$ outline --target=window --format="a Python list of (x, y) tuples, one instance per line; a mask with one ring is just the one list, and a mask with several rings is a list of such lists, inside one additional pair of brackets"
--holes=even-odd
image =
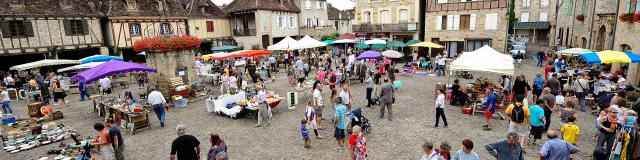
[(470, 15), (469, 30), (475, 30), (476, 26), (476, 18), (477, 18), (476, 14), (472, 14)]
[(63, 5), (69, 5), (70, 4), (70, 0), (63, 0)]
[(437, 3), (441, 4), (442, 3), (448, 3), (448, 0), (438, 0)]
[(291, 28), (295, 28), (296, 26), (296, 21), (295, 17), (289, 17), (289, 27)]
[(321, 9), (321, 5), (320, 1), (316, 1), (316, 9)]
[(278, 28), (283, 29), (284, 27), (284, 17), (278, 17), (277, 22), (277, 26)]
[(408, 10), (406, 9), (400, 9), (399, 12), (399, 21), (402, 22), (408, 22)]
[(390, 22), (389, 11), (387, 10), (384, 10), (380, 11), (380, 21), (379, 19), (380, 24), (388, 24), (392, 22)]
[(321, 3), (319, 3), (320, 8), (318, 9), (326, 9), (326, 6), (325, 8), (326, 4), (325, 3), (327, 2), (324, 2), (316, 1)]
[(23, 21), (13, 20), (11, 21), (0, 21), (0, 28), (2, 32), (2, 34), (4, 38), (18, 37), (32, 37), (34, 36), (31, 21)]
[(305, 8), (307, 9), (311, 9), (311, 1), (309, 0), (305, 0)]
[(306, 18), (305, 25), (306, 26), (308, 27), (313, 25), (313, 19), (311, 18)]
[(460, 28), (460, 15), (453, 15), (453, 28), (451, 29), (455, 30), (459, 30)]
[(446, 30), (447, 28), (447, 26), (448, 16), (444, 15), (441, 17), (441, 28), (442, 30)]
[(626, 4), (626, 9), (628, 13), (633, 13), (639, 11), (640, 11), (640, 0), (625, 0), (627, 1)]
[(484, 45), (488, 45), (491, 46), (491, 40), (487, 39), (486, 40), (482, 39), (480, 40), (467, 40), (466, 45), (466, 51), (469, 52), (476, 50), (484, 46)]
[(363, 23), (370, 23), (371, 21), (371, 12), (367, 11), (363, 13)]
[(520, 18), (520, 22), (529, 22), (529, 13), (527, 12), (522, 12)]
[(88, 34), (88, 30), (87, 22), (83, 20), (66, 20), (64, 21), (65, 35), (84, 35)]
[(548, 20), (548, 13), (546, 12), (540, 12), (539, 21), (542, 22), (547, 22)]
[(160, 34), (166, 35), (171, 34), (172, 34), (171, 27), (172, 26), (168, 23), (161, 23), (160, 26)]
[(158, 10), (160, 11), (164, 11), (165, 9), (164, 10), (165, 3), (164, 5), (164, 0), (157, 0), (158, 6)]
[(20, 0), (11, 0), (11, 3), (14, 4), (19, 4), (20, 2)]
[(582, 13), (583, 15), (587, 15), (588, 11), (588, 4), (587, 0), (582, 0)]
[(549, 5), (549, 0), (541, 0), (541, 6), (543, 6), (544, 7)]
[(460, 22), (459, 26), (460, 30), (469, 30), (470, 28), (470, 22), (471, 16), (469, 15), (460, 15)]
[(531, 0), (522, 0), (522, 7), (529, 7), (531, 4)]
[(570, 15), (571, 11), (571, 0), (563, 0), (562, 3), (562, 14), (565, 15)]
[(488, 30), (497, 29), (497, 25), (498, 15), (497, 13), (490, 13), (485, 15), (485, 29)]
[(206, 26), (207, 32), (214, 32), (214, 28), (215, 30), (214, 26), (214, 22), (212, 21), (206, 21)]
[(133, 24), (129, 24), (129, 29), (131, 37), (132, 36), (139, 36), (141, 35), (140, 24), (134, 23)]
[(446, 26), (446, 30), (454, 30), (454, 15), (447, 15), (446, 18), (447, 18), (446, 23), (447, 21)]

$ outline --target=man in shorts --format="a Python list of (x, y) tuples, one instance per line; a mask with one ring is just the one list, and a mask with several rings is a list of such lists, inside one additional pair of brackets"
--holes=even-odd
[(488, 87), (487, 90), (488, 95), (487, 99), (485, 103), (485, 109), (484, 113), (486, 121), (486, 123), (483, 127), (484, 130), (491, 130), (490, 123), (496, 108), (497, 108), (496, 103), (496, 93), (495, 95), (494, 90), (492, 87)]
[(323, 120), (322, 116), (323, 108), (324, 108), (323, 101), (322, 87), (323, 87), (321, 83), (316, 83), (315, 88), (314, 86), (312, 105), (314, 106), (315, 110), (316, 117), (317, 123), (317, 127), (319, 130), (323, 130), (322, 125)]
[(545, 101), (542, 99), (538, 99), (535, 101), (535, 105), (531, 106), (530, 109), (530, 120), (531, 127), (530, 134), (533, 135), (533, 139), (532, 144), (536, 146), (536, 140), (538, 140), (542, 138), (542, 133), (544, 129), (545, 119), (545, 114), (544, 110), (541, 106), (545, 105)]
[(337, 150), (338, 149), (339, 151), (343, 151), (345, 147), (344, 148), (345, 130), (347, 126), (347, 114), (346, 116), (347, 111), (347, 107), (343, 104), (342, 99), (343, 98), (336, 98), (336, 106), (334, 118), (336, 120), (334, 121), (335, 129), (334, 138), (336, 139), (338, 146)]
[(516, 102), (512, 104), (511, 103), (505, 111), (507, 115), (507, 116), (511, 117), (511, 120), (509, 124), (509, 128), (508, 131), (511, 132), (517, 132), (520, 136), (520, 143), (522, 147), (523, 145), (524, 147), (526, 138), (529, 133), (529, 124), (530, 112), (528, 106), (527, 106), (522, 103), (525, 97), (521, 95), (517, 95), (515, 98)]

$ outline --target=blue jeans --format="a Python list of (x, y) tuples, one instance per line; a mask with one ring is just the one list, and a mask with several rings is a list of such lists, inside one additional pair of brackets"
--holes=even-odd
[(10, 101), (6, 101), (2, 102), (2, 104), (3, 112), (6, 114), (12, 114), (13, 112), (10, 105)]
[(576, 96), (578, 100), (579, 104), (579, 109), (584, 112), (586, 109), (586, 93), (582, 92), (576, 92)]
[(88, 99), (90, 96), (90, 94), (86, 91), (80, 91), (80, 101), (84, 101), (85, 99), (85, 95)]
[(157, 105), (153, 105), (153, 109), (157, 116), (160, 122), (163, 123), (165, 122), (165, 113), (164, 108), (162, 104), (155, 104)]

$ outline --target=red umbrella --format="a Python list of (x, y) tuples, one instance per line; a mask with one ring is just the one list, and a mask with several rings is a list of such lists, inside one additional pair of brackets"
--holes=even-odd
[(268, 55), (272, 54), (272, 52), (263, 50), (240, 50), (242, 51), (237, 51), (229, 53), (231, 56), (227, 58), (236, 57), (253, 57), (257, 56)]

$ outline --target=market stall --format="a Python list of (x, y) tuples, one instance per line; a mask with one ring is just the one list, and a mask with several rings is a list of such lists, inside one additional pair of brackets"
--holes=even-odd
[(145, 103), (141, 104), (137, 103), (133, 100), (117, 99), (112, 97), (110, 98), (102, 98), (96, 101), (97, 105), (96, 103), (94, 110), (95, 112), (96, 110), (100, 117), (111, 118), (115, 120), (115, 124), (119, 124), (123, 130), (128, 131), (127, 133), (135, 134), (137, 130), (145, 128), (150, 127), (149, 115), (151, 108), (151, 106)]
[(12, 154), (51, 144), (58, 144), (55, 142), (59, 142), (65, 139), (65, 136), (72, 134), (71, 129), (62, 124), (58, 124), (54, 122), (50, 122), (46, 123), (41, 121), (36, 121), (28, 119), (24, 120), (18, 121), (9, 125), (1, 125), (2, 129), (6, 134), (2, 136), (3, 148), (5, 151)]
[(80, 64), (81, 62), (77, 60), (73, 60), (55, 59), (44, 59), (46, 60), (42, 60), (28, 63), (14, 66), (10, 67), (10, 70), (14, 70), (21, 71), (36, 68), (49, 66), (62, 65), (69, 65)]
[[(257, 118), (257, 113), (260, 106), (258, 105), (256, 96), (247, 96), (252, 93), (242, 91), (232, 95), (228, 94), (221, 95), (217, 97), (211, 97), (206, 100), (206, 110), (211, 113), (215, 113), (219, 115), (227, 116), (234, 119), (237, 118), (249, 117), (252, 118)], [(272, 109), (277, 108), (280, 103), (282, 99), (279, 95), (277, 95), (272, 92), (268, 92), (266, 102), (268, 106)]]
[(99, 55), (94, 55), (92, 56), (86, 57), (79, 60), (83, 64), (85, 64), (95, 62), (107, 62), (113, 60), (118, 61), (122, 61), (124, 60), (120, 57), (113, 56)]
[(284, 39), (277, 43), (267, 47), (267, 50), (283, 50), (285, 51), (290, 50), (303, 49), (298, 45), (298, 41), (288, 36), (284, 38)]
[[(510, 55), (503, 54), (486, 45), (472, 52), (465, 52), (459, 57), (450, 64), (450, 70), (455, 71), (474, 71), (494, 73), (505, 75), (513, 75), (515, 69), (513, 64), (514, 60)], [(469, 87), (469, 91), (472, 92), (470, 97), (473, 101), (472, 103), (471, 113), (474, 114), (477, 107), (477, 103), (482, 101), (486, 95), (480, 94), (483, 90), (482, 88), (496, 83), (489, 82), (487, 79), (479, 79)]]
[(574, 56), (578, 56), (582, 54), (591, 53), (594, 51), (586, 49), (580, 48), (569, 48), (571, 49), (567, 49), (561, 50), (556, 52), (557, 55), (565, 56), (569, 56), (573, 57)]
[(298, 47), (302, 49), (306, 48), (310, 48), (323, 47), (327, 45), (327, 43), (324, 43), (314, 39), (307, 35), (298, 41)]
[(95, 67), (104, 63), (106, 62), (89, 62), (91, 63), (86, 63), (72, 66), (63, 68), (57, 70), (58, 72), (59, 73), (71, 71), (76, 71), (89, 69)]

